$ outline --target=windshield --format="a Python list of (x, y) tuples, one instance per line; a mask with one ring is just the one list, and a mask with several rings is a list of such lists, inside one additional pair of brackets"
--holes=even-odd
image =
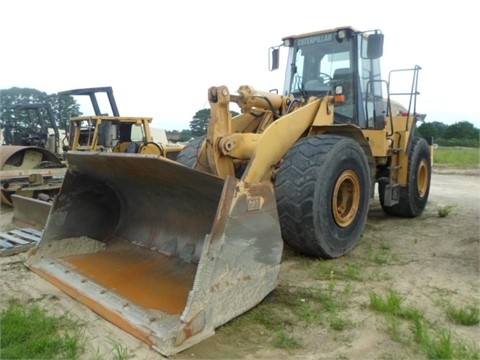
[(293, 56), (291, 56), (291, 69), (290, 76), (286, 79), (287, 83), (284, 89), (289, 93), (297, 94), (310, 93), (318, 93), (327, 94), (332, 88), (332, 81), (337, 73), (351, 73), (351, 70), (345, 70), (352, 68), (351, 59), (353, 41), (348, 38), (343, 39), (341, 42), (337, 40), (334, 33), (328, 33), (302, 38), (294, 39)]
[(288, 38), (284, 39), (284, 45), (289, 48), (284, 88), (284, 96), (292, 95), (296, 98), (322, 97), (328, 95), (333, 95), (333, 89), (337, 86), (341, 85), (343, 101), (335, 103), (335, 110), (334, 123), (349, 123), (356, 124), (363, 128), (383, 127), (382, 118), (385, 112), (382, 100), (382, 83), (380, 73), (380, 61), (378, 57), (367, 57), (368, 37), (363, 33), (358, 33), (350, 29), (342, 29), (330, 32), (311, 34), (306, 36)]

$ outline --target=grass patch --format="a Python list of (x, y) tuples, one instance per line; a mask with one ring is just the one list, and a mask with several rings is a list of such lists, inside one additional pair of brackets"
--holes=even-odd
[(440, 147), (434, 150), (434, 164), (457, 166), (462, 167), (479, 166), (480, 162), (480, 153), (478, 148), (468, 148), (446, 147)]
[(316, 315), (313, 309), (301, 301), (301, 296), (295, 296), (282, 289), (281, 294), (277, 293), (273, 296), (269, 295), (263, 302), (241, 316), (234, 319), (228, 324), (221, 327), (217, 332), (222, 332), (228, 336), (234, 337), (238, 341), (239, 335), (245, 343), (263, 345), (268, 342), (273, 347), (291, 350), (302, 348), (302, 344), (301, 340), (293, 336), (287, 329), (293, 328), (300, 318), (309, 323), (314, 321)]
[(289, 350), (293, 350), (298, 349), (302, 347), (302, 344), (300, 340), (292, 336), (288, 335), (286, 331), (282, 329), (276, 335), (273, 342), (274, 346), (280, 348)]
[(346, 329), (354, 327), (354, 323), (349, 319), (343, 317), (337, 316), (332, 316), (329, 321), (330, 327), (334, 330), (338, 331), (342, 331)]
[(333, 266), (327, 261), (322, 260), (318, 260), (315, 264), (314, 269), (314, 277), (319, 280), (345, 280), (360, 281), (364, 281), (365, 279), (364, 275), (360, 271), (358, 264), (350, 263), (343, 266)]
[(449, 304), (446, 310), (448, 318), (453, 322), (460, 325), (468, 326), (472, 326), (476, 325), (480, 323), (480, 310), (476, 307), (472, 306), (464, 308), (459, 308), (452, 306), (454, 305)]
[(285, 324), (291, 323), (287, 315), (282, 313), (275, 308), (274, 307), (270, 308), (266, 306), (259, 305), (246, 314), (244, 319), (249, 323), (258, 324), (264, 326), (267, 330), (274, 331), (278, 331), (284, 328)]
[(259, 304), (247, 312), (219, 328), (218, 332), (228, 337), (234, 337), (237, 342), (240, 340), (254, 346), (264, 346), (268, 344), (273, 347), (291, 350), (304, 347), (302, 336), (294, 330), (307, 328), (311, 326), (325, 326), (337, 331), (341, 331), (356, 325), (344, 314), (352, 288), (348, 285), (340, 287), (336, 282), (333, 275), (329, 270), (330, 277), (321, 289), (317, 288), (285, 287), (279, 286)]
[[(437, 327), (428, 322), (420, 310), (414, 307), (404, 307), (401, 295), (397, 292), (393, 290), (389, 290), (385, 297), (375, 293), (370, 293), (370, 308), (387, 316), (388, 324), (388, 331), (392, 339), (405, 345), (416, 344), (416, 350), (425, 353), (428, 359), (480, 359), (480, 351), (476, 345), (469, 345), (464, 342), (455, 340), (449, 330)], [(401, 330), (403, 324), (407, 324), (408, 331)], [(469, 312), (468, 317), (472, 317)]]
[(81, 354), (85, 351), (85, 345), (86, 341), (80, 331), (81, 326), (78, 322), (66, 316), (62, 316), (56, 317), (47, 315), (46, 311), (36, 306), (25, 306), (11, 301), (7, 308), (1, 311), (0, 316), (0, 329), (1, 337), (0, 341), (1, 357), (7, 359), (78, 359)]
[(111, 345), (111, 349), (106, 351), (106, 353), (102, 353), (98, 348), (95, 349), (95, 353), (90, 356), (89, 360), (103, 360), (107, 359), (112, 360), (126, 360), (131, 359), (135, 357), (132, 351), (128, 349), (128, 347), (112, 339), (107, 339), (108, 343)]
[(125, 346), (117, 342), (112, 340), (111, 342), (113, 350), (114, 358), (116, 360), (126, 360), (132, 358), (133, 358), (133, 354), (130, 353), (129, 349)]
[(320, 324), (323, 322), (324, 318), (323, 312), (318, 310), (311, 302), (301, 298), (301, 305), (297, 308), (295, 312), (298, 318), (302, 321), (308, 325), (315, 324)]
[(372, 244), (368, 244), (366, 254), (367, 259), (371, 264), (376, 265), (387, 265), (396, 260), (396, 255), (391, 253), (391, 247), (386, 243), (382, 242), (382, 243), (372, 247)]
[(402, 300), (400, 294), (393, 290), (390, 290), (387, 296), (383, 297), (375, 293), (370, 293), (370, 308), (376, 311), (396, 316), (400, 312)]
[(440, 218), (444, 218), (448, 216), (450, 214), (454, 207), (454, 205), (446, 205), (438, 207), (438, 215)]

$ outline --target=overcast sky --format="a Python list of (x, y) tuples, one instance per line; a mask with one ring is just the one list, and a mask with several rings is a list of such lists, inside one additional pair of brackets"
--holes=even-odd
[(349, 25), (360, 30), (380, 29), (386, 35), (382, 68), (386, 80), (389, 70), (420, 66), (418, 112), (427, 114), (426, 122), (438, 121), (450, 124), (460, 121), (468, 121), (480, 128), (478, 44), (477, 32), (478, 14), (472, 0), (440, 1), (434, 2), (406, 0), (393, 2), (384, 0), (364, 0), (326, 1), (244, 0), (237, 2), (222, 0), (155, 1), (151, 0), (119, 1), (85, 0), (1, 0), (0, 5), (0, 90), (15, 87), (32, 88), (49, 93), (78, 88), (112, 86), (121, 116), (153, 116), (155, 126), (170, 130), (189, 129), (189, 123), (197, 111), (208, 107), (207, 91), (210, 86), (227, 85), (232, 93), (241, 85), (250, 85), (259, 90), (283, 89), (283, 70), (268, 72), (268, 47), (280, 44), (284, 36)]

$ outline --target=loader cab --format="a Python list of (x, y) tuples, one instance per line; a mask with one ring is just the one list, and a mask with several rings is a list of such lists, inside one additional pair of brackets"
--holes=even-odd
[[(335, 110), (334, 123), (341, 124), (355, 124), (362, 128), (382, 128), (384, 124), (385, 110), (384, 112), (380, 67), (380, 58), (382, 54), (383, 36), (378, 30), (367, 32), (359, 32), (349, 27), (283, 38), (283, 45), (289, 49), (284, 87), (284, 96), (292, 95), (296, 99), (302, 98), (306, 101), (312, 97), (323, 97), (329, 95), (335, 96)], [(278, 64), (278, 51), (272, 58), (272, 71)]]

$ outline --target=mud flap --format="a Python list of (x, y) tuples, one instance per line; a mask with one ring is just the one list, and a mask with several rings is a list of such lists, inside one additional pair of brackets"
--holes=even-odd
[(247, 184), (229, 176), (226, 180), (194, 170), (164, 158), (149, 155), (71, 152), (66, 155), (69, 165), (60, 193), (56, 196), (40, 244), (28, 255), (27, 264), (29, 268), (116, 325), (145, 342), (165, 356), (169, 356), (188, 348), (213, 334), (216, 328), (255, 306), (276, 287), (283, 247), (277, 213), (273, 187), (270, 182)]

